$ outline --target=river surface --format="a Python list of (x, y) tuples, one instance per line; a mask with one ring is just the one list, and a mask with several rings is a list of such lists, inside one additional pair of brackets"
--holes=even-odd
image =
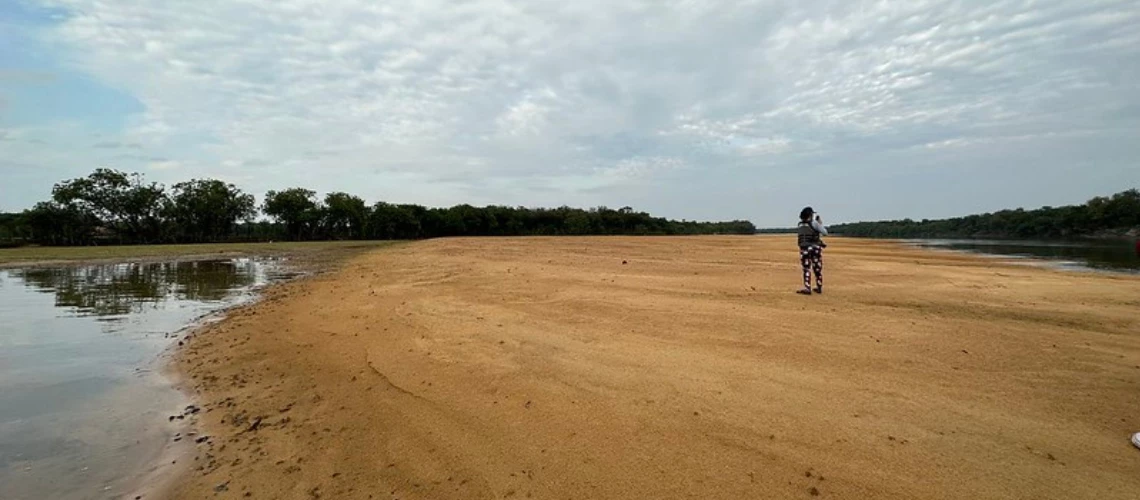
[(1026, 264), (1042, 264), (1068, 270), (1083, 271), (1093, 270), (1128, 273), (1140, 273), (1140, 258), (1133, 242), (1061, 242), (1006, 240), (967, 240), (932, 239), (928, 240), (907, 240), (915, 245), (930, 248), (961, 251), (1026, 260)]
[(178, 341), (178, 333), (220, 310), (251, 300), (259, 288), (272, 281), (288, 277), (281, 262), (253, 258), (189, 262), (137, 263), (0, 270), (0, 499), (94, 499), (121, 498), (133, 477), (156, 460), (172, 436), (168, 416), (180, 413), (188, 402), (160, 372), (163, 364), (160, 355)]

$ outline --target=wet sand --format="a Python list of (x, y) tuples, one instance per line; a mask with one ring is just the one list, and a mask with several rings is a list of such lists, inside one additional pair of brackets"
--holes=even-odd
[(798, 259), (792, 239), (776, 237), (489, 239), (437, 240), (382, 249), (347, 260), (338, 271), (271, 288), (262, 303), (234, 310), (229, 319), (192, 335), (175, 362), (202, 409), (196, 423), (204, 436), (189, 469), (169, 494), (174, 498), (378, 498), (425, 499), (514, 498), (956, 498), (1132, 499), (1140, 492), (1140, 453), (1128, 440), (1140, 427), (1140, 278), (1011, 266), (980, 257), (909, 249), (882, 242), (833, 239), (826, 253), (826, 295), (798, 297)]

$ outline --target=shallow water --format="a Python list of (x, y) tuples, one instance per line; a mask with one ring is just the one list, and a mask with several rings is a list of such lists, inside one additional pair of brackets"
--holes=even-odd
[(131, 476), (156, 458), (170, 437), (168, 418), (186, 403), (168, 380), (158, 374), (160, 353), (177, 341), (176, 333), (208, 314), (252, 299), (259, 287), (285, 276), (281, 262), (251, 259), (128, 264), (0, 270), (0, 499), (88, 499), (121, 498)]
[(1129, 273), (1140, 273), (1140, 256), (1132, 242), (1063, 242), (1004, 240), (909, 240), (914, 244), (925, 247), (962, 251), (991, 255), (1026, 259), (1069, 270), (1094, 270)]

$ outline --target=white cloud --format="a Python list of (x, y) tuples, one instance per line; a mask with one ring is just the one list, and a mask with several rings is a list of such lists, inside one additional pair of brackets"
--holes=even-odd
[(595, 171), (605, 178), (623, 182), (633, 181), (673, 170), (681, 169), (685, 167), (684, 161), (676, 158), (662, 157), (634, 157), (621, 160), (615, 164), (596, 168)]
[(150, 170), (157, 171), (172, 170), (180, 168), (182, 166), (180, 162), (176, 161), (168, 160), (160, 160), (156, 161), (152, 161), (148, 163), (147, 168)]
[[(301, 183), (319, 190), (350, 190), (367, 197), (442, 204), (478, 200), (542, 204), (551, 199), (585, 204), (607, 195), (614, 206), (636, 197), (651, 209), (677, 207), (664, 188), (651, 196), (622, 187), (670, 176), (677, 188), (696, 183), (734, 184), (746, 165), (753, 184), (798, 186), (798, 171), (866, 159), (866, 170), (899, 168), (893, 155), (980, 144), (1026, 148), (1073, 129), (1102, 138), (1126, 133), (1140, 124), (1139, 59), (1140, 6), (1133, 0), (936, 2), (932, 0), (807, 1), (749, 0), (698, 1), (426, 0), (204, 0), (193, 2), (154, 0), (42, 0), (69, 13), (42, 35), (76, 68), (137, 98), (145, 108), (114, 141), (170, 160), (142, 162), (172, 176), (228, 175), (255, 192)], [(768, 218), (759, 212), (784, 201), (770, 196), (770, 206), (707, 204), (719, 211), (669, 215)], [(961, 168), (951, 159), (943, 159), (938, 169)]]

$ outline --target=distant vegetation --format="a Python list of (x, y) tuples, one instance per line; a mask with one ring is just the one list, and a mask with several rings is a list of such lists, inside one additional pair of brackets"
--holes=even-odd
[[(296, 188), (267, 192), (263, 205), (257, 206), (253, 197), (231, 184), (211, 179), (196, 179), (166, 187), (145, 181), (141, 175), (100, 168), (88, 176), (55, 184), (51, 198), (19, 214), (0, 214), (0, 246), (31, 244), (62, 246), (104, 244), (150, 244), (285, 240), (300, 241), (374, 239), (415, 239), (452, 236), (598, 235), (754, 234), (756, 230), (750, 221), (714, 222), (673, 221), (625, 208), (615, 210), (603, 207), (586, 210), (565, 207), (549, 209), (460, 205), (449, 208), (429, 208), (417, 205), (380, 203), (368, 206), (362, 198), (346, 193), (331, 193), (320, 200), (312, 190)], [(260, 213), (272, 221), (254, 221)]]
[(865, 222), (837, 225), (830, 228), (831, 233), (847, 236), (885, 238), (1002, 238), (1035, 239), (1118, 238), (1140, 235), (1140, 191), (1132, 189), (1107, 197), (1097, 197), (1082, 205), (1058, 207), (1045, 207), (1034, 210), (1016, 209), (949, 219), (916, 221), (908, 219), (895, 221)]

